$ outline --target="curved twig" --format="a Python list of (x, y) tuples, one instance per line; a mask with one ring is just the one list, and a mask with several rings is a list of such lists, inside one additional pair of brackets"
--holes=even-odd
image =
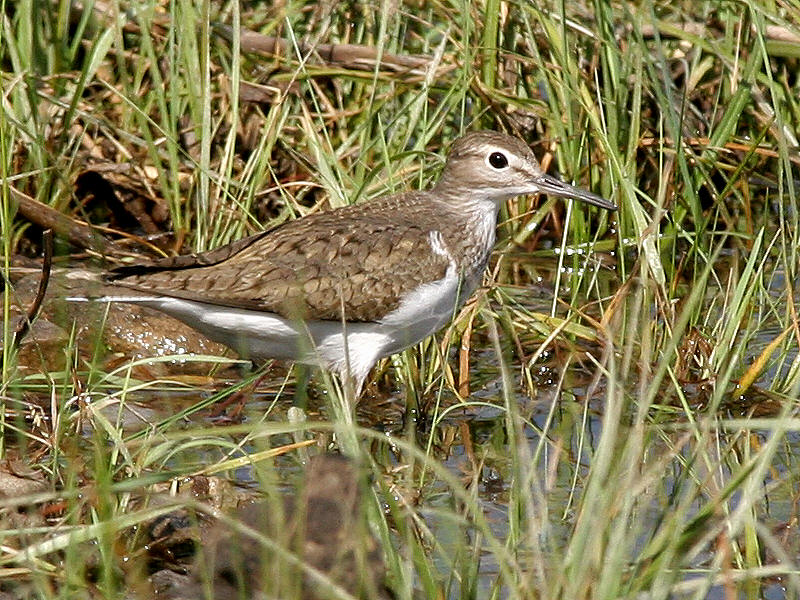
[(23, 338), (29, 331), (32, 323), (38, 315), (42, 305), (49, 283), (52, 265), (53, 247), (53, 229), (48, 229), (43, 232), (43, 254), (42, 273), (36, 295), (25, 317), (21, 320), (13, 334), (11, 342), (12, 351), (17, 350)]

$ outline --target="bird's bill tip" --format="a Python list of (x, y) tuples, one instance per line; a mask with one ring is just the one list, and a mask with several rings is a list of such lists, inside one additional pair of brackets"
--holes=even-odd
[(547, 174), (544, 174), (536, 179), (535, 183), (540, 193), (548, 194), (548, 195), (578, 200), (611, 211), (615, 211), (619, 208), (613, 203), (600, 196), (588, 191), (564, 182)]

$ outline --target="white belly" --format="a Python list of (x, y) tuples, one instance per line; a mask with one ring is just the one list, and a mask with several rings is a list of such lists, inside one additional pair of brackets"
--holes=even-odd
[(184, 322), (211, 338), (232, 348), (243, 357), (261, 359), (271, 358), (297, 361), (323, 367), (343, 375), (350, 375), (359, 381), (364, 379), (374, 364), (381, 358), (398, 352), (421, 341), (446, 325), (462, 302), (473, 290), (459, 288), (459, 279), (453, 265), (443, 279), (421, 286), (404, 298), (399, 307), (377, 322), (359, 322), (347, 323), (320, 320), (292, 321), (274, 313), (220, 306), (201, 302), (170, 297), (136, 296), (107, 296), (101, 300), (136, 303), (159, 310)]

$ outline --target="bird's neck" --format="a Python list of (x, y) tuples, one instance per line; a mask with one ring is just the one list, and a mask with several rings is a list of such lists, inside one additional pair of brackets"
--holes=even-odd
[(489, 214), (497, 216), (500, 204), (505, 198), (498, 198), (494, 192), (471, 186), (445, 178), (442, 178), (431, 191), (435, 196), (452, 210), (460, 212), (468, 218), (472, 218), (477, 213)]
[(479, 283), (496, 240), (496, 227), (500, 203), (472, 191), (462, 190), (458, 196), (450, 194), (437, 195), (438, 199), (445, 204), (447, 217), (442, 232), (447, 245), (452, 249), (453, 255), (458, 257), (459, 266), (470, 293)]

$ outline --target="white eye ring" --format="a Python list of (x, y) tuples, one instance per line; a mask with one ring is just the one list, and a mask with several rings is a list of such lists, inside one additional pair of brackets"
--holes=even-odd
[(503, 170), (509, 166), (509, 162), (507, 157), (504, 153), (497, 151), (493, 151), (487, 156), (486, 161), (488, 165), (492, 168), (496, 170)]

